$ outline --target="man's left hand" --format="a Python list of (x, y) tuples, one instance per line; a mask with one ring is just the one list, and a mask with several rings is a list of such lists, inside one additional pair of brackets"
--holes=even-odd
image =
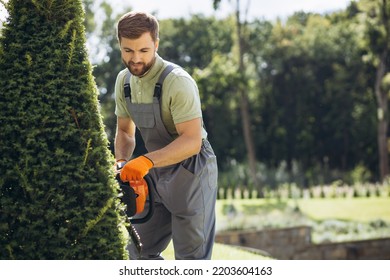
[(150, 159), (145, 156), (141, 156), (127, 162), (121, 170), (120, 175), (121, 180), (125, 182), (141, 180), (149, 171), (154, 165), (154, 163)]

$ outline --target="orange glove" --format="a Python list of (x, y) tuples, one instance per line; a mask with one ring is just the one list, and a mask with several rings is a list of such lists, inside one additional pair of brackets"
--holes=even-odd
[(129, 182), (131, 187), (133, 188), (136, 195), (136, 213), (141, 213), (144, 209), (146, 199), (149, 193), (148, 194), (148, 189), (146, 181), (143, 179), (142, 179), (138, 181), (131, 181)]
[(125, 182), (141, 180), (149, 171), (154, 165), (154, 163), (148, 158), (144, 156), (141, 156), (127, 162), (121, 170), (120, 175), (121, 180)]

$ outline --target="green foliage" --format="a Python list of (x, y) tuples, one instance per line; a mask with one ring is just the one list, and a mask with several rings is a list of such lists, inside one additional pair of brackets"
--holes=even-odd
[(222, 53), (230, 53), (233, 43), (232, 32), (234, 32), (233, 26), (229, 19), (218, 20), (213, 17), (205, 17), (202, 15), (195, 15), (188, 19), (176, 19), (162, 20), (160, 24), (160, 39), (159, 52), (163, 58), (170, 60), (189, 70), (191, 74), (193, 69), (198, 68), (202, 69), (208, 66), (215, 54)]
[[(221, 54), (215, 54), (206, 69), (196, 68), (193, 75), (197, 82), (202, 102), (202, 107), (204, 114), (204, 118), (210, 139), (212, 139), (213, 147), (223, 166), (227, 166), (226, 161), (233, 158), (237, 161), (242, 161), (244, 157), (244, 153), (239, 151), (245, 150), (244, 143), (237, 140), (242, 138), (242, 133), (239, 125), (241, 121), (238, 107), (236, 91), (240, 76), (236, 71), (236, 67), (230, 56)], [(233, 141), (225, 141), (230, 138)]]
[(368, 180), (371, 176), (370, 171), (362, 165), (357, 165), (351, 172), (352, 182), (355, 184), (367, 182)]
[(387, 0), (384, 1), (380, 0), (362, 0), (358, 2), (359, 14), (359, 18), (364, 28), (362, 34), (362, 45), (366, 48), (367, 54), (366, 58), (372, 63), (377, 66), (379, 63), (379, 56), (384, 50), (388, 48), (389, 40), (388, 35), (390, 22), (389, 21), (388, 15), (390, 12), (390, 6)]
[[(310, 15), (303, 21), (292, 21), (284, 26), (280, 23), (275, 24), (270, 39), (274, 48), (269, 48), (262, 58), (266, 63), (261, 76), (264, 88), (262, 96), (264, 101), (260, 109), (262, 116), (261, 131), (266, 132), (266, 139), (273, 139), (278, 145), (260, 147), (259, 153), (274, 165), (285, 159), (290, 167), (293, 160), (298, 160), (305, 170), (311, 171), (314, 166), (321, 165), (323, 170), (327, 167), (345, 170), (352, 167), (355, 163), (355, 151), (359, 150), (359, 157), (370, 155), (370, 151), (359, 148), (359, 145), (372, 146), (361, 137), (361, 142), (350, 142), (351, 138), (356, 139), (354, 135), (369, 134), (370, 143), (375, 143), (374, 118), (366, 117), (375, 115), (375, 103), (369, 92), (362, 94), (365, 90), (367, 73), (362, 62), (351, 22), (332, 24), (330, 20), (318, 15)], [(361, 109), (369, 111), (365, 115), (353, 113)]]
[(97, 92), (86, 50), (81, 1), (32, 1), (10, 0), (8, 6), (10, 16), (2, 32), (0, 64), (0, 122), (2, 126), (0, 141), (0, 197), (1, 201), (0, 230), (0, 259), (122, 259), (127, 257), (125, 249), (126, 240), (123, 230), (123, 218), (119, 213), (117, 201), (117, 186), (111, 168), (113, 160), (109, 150), (97, 99)]

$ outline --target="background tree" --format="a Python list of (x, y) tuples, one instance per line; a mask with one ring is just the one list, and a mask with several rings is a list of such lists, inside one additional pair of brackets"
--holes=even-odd
[[(354, 30), (358, 29), (357, 19), (345, 12), (328, 17), (314, 14), (297, 13), (289, 17), (285, 23), (277, 22), (273, 25), (272, 32), (267, 42), (262, 43), (262, 52), (253, 48), (253, 60), (260, 59), (258, 70), (262, 91), (262, 102), (259, 112), (261, 116), (260, 130), (265, 136), (267, 145), (258, 147), (267, 166), (277, 166), (281, 161), (286, 161), (287, 171), (291, 172), (296, 161), (305, 174), (298, 184), (309, 184), (328, 183), (342, 174), (330, 174), (331, 170), (346, 171), (351, 170), (357, 165), (363, 162), (367, 167), (372, 168), (372, 151), (376, 148), (372, 144), (375, 106), (371, 94), (366, 88), (371, 76), (370, 71), (361, 60), (361, 51), (357, 34)], [(261, 136), (256, 133), (256, 139)]]
[(375, 67), (374, 93), (376, 98), (377, 106), (377, 116), (378, 120), (377, 127), (377, 137), (379, 157), (380, 180), (383, 181), (389, 174), (389, 168), (388, 151), (389, 153), (388, 138), (389, 114), (388, 109), (390, 82), (390, 75), (389, 71), (390, 67), (390, 19), (390, 6), (388, 0), (360, 0), (359, 5), (362, 12), (361, 17), (365, 27), (364, 38), (366, 52), (364, 59)]
[(0, 122), (2, 126), (0, 141), (0, 198), (1, 202), (0, 229), (0, 259), (122, 259), (127, 257), (125, 246), (127, 241), (121, 226), (123, 218), (119, 213), (117, 202), (117, 187), (112, 170), (113, 159), (108, 149), (108, 144), (98, 106), (96, 86), (92, 76), (92, 71), (85, 46), (84, 19), (81, 1), (42, 1), (10, 0), (7, 6), (9, 17), (4, 28), (0, 43)]
[[(253, 136), (249, 97), (248, 96), (248, 78), (245, 73), (247, 66), (245, 63), (245, 56), (247, 52), (247, 19), (245, 18), (250, 7), (250, 1), (247, 1), (246, 10), (245, 9), (244, 19), (242, 19), (243, 15), (242, 16), (240, 1), (236, 0), (235, 5), (236, 43), (236, 55), (235, 61), (237, 61), (237, 71), (241, 76), (236, 87), (239, 99), (240, 113), (242, 124), (243, 137), (245, 142), (246, 152), (251, 178), (253, 184), (260, 194), (262, 194), (262, 192), (257, 174), (257, 166), (256, 150)], [(218, 9), (221, 0), (213, 0), (214, 9)]]
[(196, 68), (203, 69), (207, 67), (211, 62), (215, 54), (223, 54), (230, 53), (233, 43), (232, 32), (234, 32), (232, 22), (229, 18), (225, 19), (217, 19), (213, 17), (207, 17), (196, 14), (187, 19), (183, 18), (175, 19), (166, 19), (160, 21), (160, 41), (159, 52), (163, 58), (170, 60), (180, 65), (192, 73)]

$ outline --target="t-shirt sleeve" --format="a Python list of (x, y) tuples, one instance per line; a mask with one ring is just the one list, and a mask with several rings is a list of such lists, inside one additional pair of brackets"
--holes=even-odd
[(201, 107), (199, 93), (197, 86), (195, 82), (192, 78), (185, 76), (177, 76), (172, 82), (168, 91), (170, 94), (169, 106), (174, 124), (180, 123), (201, 117), (202, 117)]

